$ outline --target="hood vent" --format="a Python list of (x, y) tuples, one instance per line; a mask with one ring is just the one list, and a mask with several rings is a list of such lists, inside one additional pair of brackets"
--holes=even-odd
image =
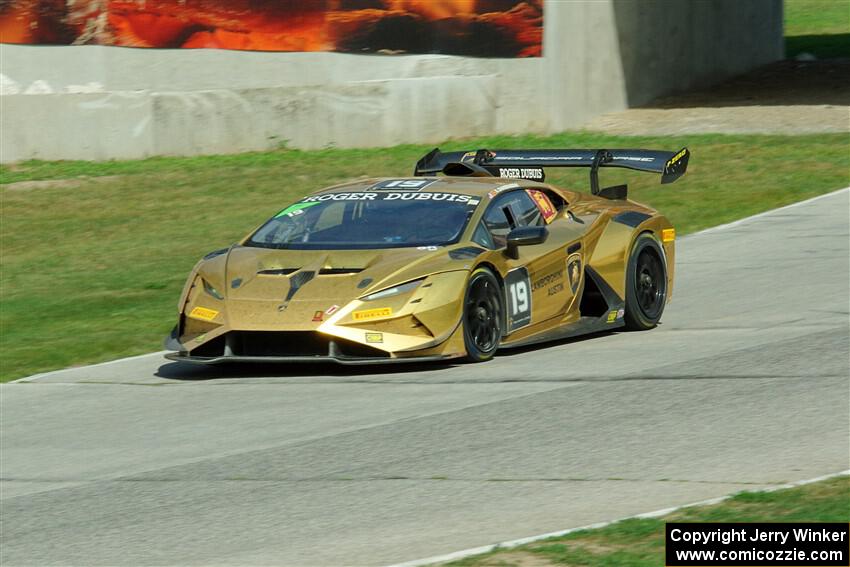
[(361, 268), (324, 268), (319, 271), (319, 275), (337, 275), (354, 274), (362, 272), (364, 270)]
[[(319, 270), (318, 275), (339, 275), (356, 274), (362, 272), (364, 268), (324, 268)], [(288, 275), (296, 272), (301, 268), (280, 268), (276, 269), (269, 269), (259, 270), (256, 274), (265, 275)]]
[(280, 268), (278, 269), (267, 269), (258, 271), (257, 274), (268, 275), (287, 275), (296, 272), (301, 268)]

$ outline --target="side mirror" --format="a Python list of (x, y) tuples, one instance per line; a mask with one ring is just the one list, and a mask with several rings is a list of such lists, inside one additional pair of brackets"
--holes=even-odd
[(511, 231), (507, 236), (507, 247), (505, 253), (508, 257), (515, 259), (519, 259), (519, 247), (544, 243), (548, 237), (548, 229), (544, 226), (536, 226), (532, 227), (518, 227)]

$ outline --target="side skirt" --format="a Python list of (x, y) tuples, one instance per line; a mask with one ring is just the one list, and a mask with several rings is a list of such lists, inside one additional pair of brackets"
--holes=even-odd
[(593, 268), (586, 266), (585, 271), (585, 292), (588, 288), (587, 282), (591, 280), (607, 307), (599, 316), (595, 313), (591, 316), (581, 316), (578, 321), (556, 327), (514, 342), (509, 342), (500, 346), (500, 350), (521, 347), (545, 342), (564, 339), (587, 334), (609, 331), (624, 327), (624, 313), (625, 303)]
[(546, 342), (565, 339), (587, 334), (610, 331), (624, 327), (625, 324), (622, 318), (613, 322), (609, 323), (606, 315), (602, 317), (582, 317), (576, 322), (534, 335), (519, 341), (501, 345), (499, 350), (521, 347)]

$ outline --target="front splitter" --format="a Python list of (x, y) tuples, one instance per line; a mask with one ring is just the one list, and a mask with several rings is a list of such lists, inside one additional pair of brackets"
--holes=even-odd
[(378, 357), (351, 357), (311, 356), (234, 356), (200, 357), (177, 352), (173, 352), (165, 355), (167, 359), (179, 362), (185, 362), (210, 365), (234, 362), (239, 363), (333, 363), (347, 365), (364, 365), (393, 364), (421, 362), (436, 362), (450, 360), (457, 357), (450, 355), (440, 355), (417, 357), (394, 358)]

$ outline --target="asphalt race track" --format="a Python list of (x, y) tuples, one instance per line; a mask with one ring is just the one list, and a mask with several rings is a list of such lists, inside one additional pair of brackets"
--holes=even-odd
[(850, 191), (844, 191), (679, 240), (677, 289), (660, 327), (645, 333), (615, 333), (502, 355), (488, 364), (357, 369), (333, 366), (202, 368), (171, 363), (156, 355), (38, 376), (2, 387), (2, 564), (7, 565), (376, 565), (405, 561), (640, 513), (753, 488), (814, 477), (847, 469), (850, 462), (850, 396), (848, 314), (850, 263)]

